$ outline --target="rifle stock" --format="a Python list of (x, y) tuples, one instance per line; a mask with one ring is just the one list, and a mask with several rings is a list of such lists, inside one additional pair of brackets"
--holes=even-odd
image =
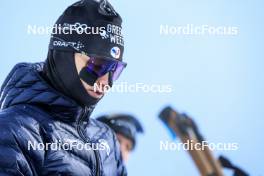
[[(161, 112), (159, 116), (160, 119), (181, 139), (182, 143), (188, 143), (188, 141), (191, 141), (195, 144), (202, 143), (204, 140), (197, 127), (194, 121), (189, 117), (185, 114), (181, 114), (176, 111), (170, 107), (165, 107)], [(220, 165), (219, 161), (214, 158), (210, 149), (206, 146), (204, 146), (204, 150), (197, 150), (193, 148), (189, 150), (188, 151), (202, 176), (224, 176), (221, 165)]]

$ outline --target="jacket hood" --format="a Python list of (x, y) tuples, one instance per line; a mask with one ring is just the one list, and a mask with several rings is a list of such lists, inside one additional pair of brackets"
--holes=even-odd
[[(41, 75), (43, 68), (44, 63), (33, 63), (35, 64), (27, 63), (19, 63), (13, 68), (5, 80), (1, 87), (0, 96), (1, 94), (0, 101), (1, 109), (5, 109), (14, 105), (23, 104), (36, 105), (52, 113), (57, 117), (61, 118), (63, 120), (76, 120), (77, 116), (82, 112), (83, 108), (70, 98), (65, 96), (53, 88), (49, 84)], [(92, 109), (95, 107), (91, 107)]]

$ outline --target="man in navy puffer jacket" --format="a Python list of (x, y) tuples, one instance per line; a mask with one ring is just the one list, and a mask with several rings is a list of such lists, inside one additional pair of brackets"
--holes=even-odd
[(55, 24), (59, 27), (60, 32), (54, 30), (52, 34), (47, 58), (45, 62), (32, 64), (26, 63), (17, 64), (11, 71), (2, 85), (0, 101), (1, 106), (0, 115), (0, 175), (31, 176), (43, 175), (80, 176), (112, 176), (127, 175), (121, 159), (119, 145), (115, 136), (109, 127), (98, 121), (89, 117), (98, 101), (103, 97), (104, 93), (101, 89), (94, 89), (95, 85), (108, 88), (118, 77), (126, 65), (122, 60), (123, 48), (123, 40), (121, 32), (121, 17), (107, 1), (83, 0), (68, 7)]

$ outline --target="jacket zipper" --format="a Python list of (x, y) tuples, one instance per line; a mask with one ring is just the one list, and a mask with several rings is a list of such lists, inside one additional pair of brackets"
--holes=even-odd
[[(89, 139), (90, 141), (89, 137), (88, 140), (85, 135), (84, 135), (82, 130), (81, 129), (81, 124), (83, 121), (83, 120), (86, 116), (90, 116), (90, 115), (92, 112), (92, 108), (90, 107), (85, 107), (83, 113), (79, 116), (82, 116), (78, 119), (77, 126), (77, 131), (80, 136), (84, 142), (88, 143), (90, 142)], [(96, 161), (96, 176), (100, 176), (100, 160), (99, 156), (98, 151), (94, 150), (91, 150), (95, 153), (94, 154)]]

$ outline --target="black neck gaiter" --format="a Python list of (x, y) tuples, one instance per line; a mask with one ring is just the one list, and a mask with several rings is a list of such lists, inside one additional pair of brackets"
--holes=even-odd
[(74, 56), (74, 52), (68, 51), (49, 50), (48, 55), (48, 57), (44, 65), (43, 73), (46, 78), (47, 78), (51, 85), (53, 87), (58, 91), (76, 101), (79, 105), (83, 107), (86, 106), (88, 107), (96, 105), (99, 100), (90, 96), (86, 91), (81, 82), (75, 65)]

